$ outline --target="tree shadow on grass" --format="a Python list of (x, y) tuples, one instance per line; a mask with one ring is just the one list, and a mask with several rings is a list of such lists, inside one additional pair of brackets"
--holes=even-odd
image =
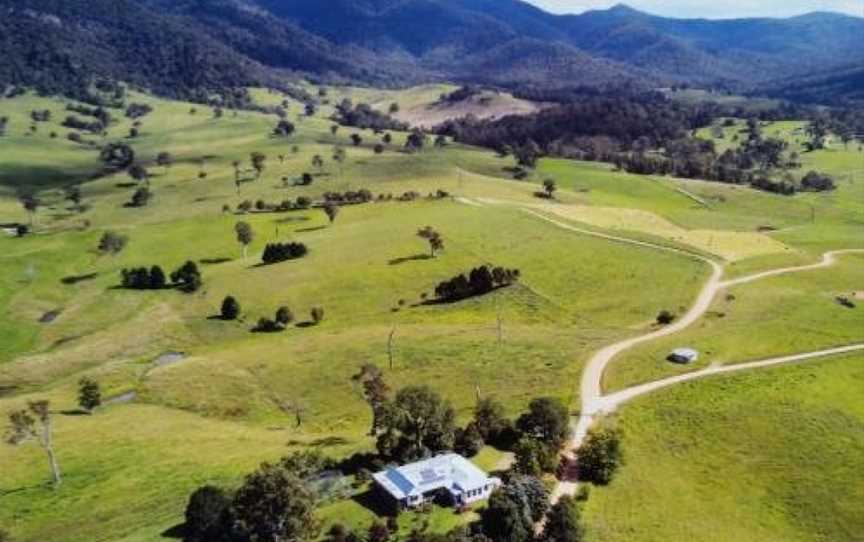
[(400, 264), (412, 261), (423, 261), (433, 259), (429, 254), (416, 254), (411, 256), (392, 259), (387, 263), (390, 265), (400, 265)]
[(94, 272), (88, 274), (68, 276), (62, 278), (60, 282), (66, 285), (73, 285), (78, 283), (87, 281), (95, 279), (100, 273)]
[(187, 533), (187, 530), (185, 522), (173, 526), (167, 529), (159, 535), (163, 538), (167, 538), (181, 540), (185, 538)]
[(64, 410), (59, 413), (65, 416), (90, 416), (92, 413), (83, 409), (71, 409), (69, 410)]
[(389, 517), (394, 515), (394, 511), (393, 506), (386, 502), (385, 498), (376, 492), (374, 488), (359, 494), (353, 495), (351, 498), (354, 502), (365, 508), (378, 517)]
[(296, 233), (304, 233), (318, 231), (326, 229), (326, 226), (317, 226), (315, 227), (311, 227), (298, 229), (297, 228)]
[(232, 261), (232, 258), (224, 257), (219, 257), (215, 258), (210, 258), (200, 259), (199, 262), (204, 265), (215, 265), (225, 263)]

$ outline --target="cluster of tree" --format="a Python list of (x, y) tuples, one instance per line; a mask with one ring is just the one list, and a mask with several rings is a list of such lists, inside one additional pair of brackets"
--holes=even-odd
[(155, 265), (148, 269), (147, 267), (132, 268), (128, 269), (124, 268), (121, 272), (121, 287), (129, 289), (164, 289), (167, 285), (167, 279), (166, 275), (160, 266)]
[(50, 121), (52, 114), (50, 110), (46, 109), (44, 110), (35, 110), (31, 111), (31, 119), (35, 122), (46, 122)]
[(708, 125), (713, 118), (712, 111), (706, 106), (693, 106), (670, 101), (657, 94), (636, 96), (612, 94), (608, 96), (587, 96), (581, 100), (545, 109), (532, 115), (509, 116), (498, 119), (479, 119), (471, 117), (447, 121), (435, 129), (437, 133), (451, 136), (457, 141), (489, 147), (503, 153), (532, 144), (537, 145), (537, 149), (548, 149), (554, 144), (566, 144), (579, 137), (592, 137), (605, 136), (626, 147), (641, 138), (647, 138), (654, 147), (658, 143), (682, 138), (691, 130)]
[(151, 105), (143, 103), (131, 103), (126, 107), (125, 114), (126, 118), (137, 119), (143, 117), (151, 113), (153, 109)]
[(293, 322), (295, 318), (293, 312), (286, 306), (282, 306), (277, 309), (273, 319), (263, 318), (265, 317), (260, 318), (254, 330), (257, 332), (269, 333), (283, 331)]
[(272, 264), (290, 260), (302, 258), (308, 253), (308, 249), (305, 244), (298, 242), (277, 243), (268, 243), (266, 246), (262, 256), (262, 261), (266, 264)]
[(831, 176), (819, 173), (811, 170), (801, 179), (801, 191), (808, 191), (817, 192), (834, 190), (836, 187), (834, 180)]
[[(519, 167), (514, 170), (514, 177), (525, 178), (540, 156), (552, 155), (585, 160), (610, 162), (631, 173), (669, 175), (751, 185), (756, 188), (783, 194), (795, 193), (795, 182), (771, 180), (768, 172), (800, 167), (796, 153), (786, 154), (788, 144), (783, 140), (762, 136), (759, 120), (773, 120), (814, 115), (806, 110), (790, 106), (778, 107), (758, 114), (715, 104), (687, 104), (670, 100), (658, 94), (641, 94), (613, 93), (607, 96), (588, 93), (579, 102), (570, 102), (529, 115), (490, 119), (467, 118), (448, 121), (436, 128), (437, 133), (449, 135), (458, 141), (493, 148), (503, 155), (513, 154)], [(722, 118), (737, 115), (748, 118), (747, 139), (737, 148), (718, 154), (712, 141), (691, 137), (692, 132)], [(848, 113), (840, 117), (817, 116), (807, 125), (813, 148), (820, 146), (829, 132), (850, 134), (858, 117)], [(831, 184), (811, 177), (808, 190), (830, 189)]]
[(453, 302), (486, 294), (497, 288), (508, 286), (518, 281), (520, 277), (520, 271), (516, 269), (508, 269), (501, 267), (492, 267), (483, 265), (471, 270), (468, 275), (462, 274), (438, 284), (435, 289), (436, 298), (443, 302)]
[(359, 103), (355, 105), (347, 98), (335, 106), (335, 112), (332, 119), (342, 125), (355, 127), (363, 129), (371, 129), (377, 132), (387, 130), (406, 131), (410, 128), (406, 123), (395, 120), (389, 115), (374, 109), (368, 104), (364, 103)]
[(463, 85), (456, 90), (449, 93), (440, 94), (439, 103), (453, 104), (467, 100), (482, 93), (482, 89), (479, 87), (471, 85)]
[(301, 542), (316, 539), (321, 528), (315, 513), (323, 498), (309, 482), (317, 475), (333, 467), (333, 462), (316, 452), (298, 452), (283, 458), (276, 464), (264, 463), (254, 472), (248, 475), (240, 487), (233, 491), (209, 485), (199, 488), (190, 496), (185, 513), (184, 538), (185, 542), (279, 542), (289, 540)]
[[(149, 268), (143, 267), (129, 269), (125, 268), (121, 271), (121, 287), (129, 289), (162, 289), (169, 286), (166, 275), (160, 266), (155, 265)], [(171, 286), (185, 293), (194, 293), (203, 285), (201, 274), (196, 264), (192, 261), (188, 261), (170, 274)]]
[(372, 192), (365, 188), (357, 191), (336, 192), (328, 191), (323, 194), (323, 198), (325, 202), (330, 202), (340, 204), (358, 204), (367, 203), (373, 201), (375, 197)]
[(96, 120), (90, 121), (84, 120), (74, 115), (68, 115), (62, 123), (62, 126), (77, 130), (83, 130), (96, 134), (103, 133), (105, 126), (100, 121)]
[(66, 110), (81, 114), (87, 116), (95, 118), (101, 123), (103, 127), (107, 127), (112, 122), (112, 117), (110, 113), (106, 108), (101, 106), (89, 107), (85, 105), (71, 103), (66, 105)]

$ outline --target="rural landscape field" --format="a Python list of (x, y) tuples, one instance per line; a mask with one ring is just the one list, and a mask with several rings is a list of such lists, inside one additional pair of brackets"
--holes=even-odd
[[(857, 69), (839, 62), (827, 81), (811, 64), (826, 63), (819, 48), (799, 50), (801, 65), (779, 62), (762, 81), (690, 34), (685, 20), (654, 17), (625, 7), (557, 17), (522, 2), (363, 6), (340, 0), (325, 17), (312, 2), (121, 2), (109, 10), (100, 1), (0, 1), (16, 25), (1, 22), (11, 67), (0, 69), (0, 401), (4, 442), (0, 447), (0, 541), (318, 541), (411, 542), (802, 541), (855, 541), (864, 533), (864, 107)], [(456, 452), (485, 476), (479, 494), (464, 485), (398, 500), (406, 468)], [(669, 61), (589, 48), (582, 27), (605, 33), (635, 20), (683, 47)], [(809, 32), (849, 56), (841, 34), (864, 29), (861, 16), (821, 13), (789, 19), (739, 19), (744, 32)], [(411, 33), (413, 20), (438, 17), (461, 30), (431, 35), (450, 45), (437, 49)], [(528, 36), (492, 46), (482, 27), (513, 18), (506, 30)], [(746, 59), (773, 59), (757, 42)], [(326, 17), (357, 23), (347, 31)]]

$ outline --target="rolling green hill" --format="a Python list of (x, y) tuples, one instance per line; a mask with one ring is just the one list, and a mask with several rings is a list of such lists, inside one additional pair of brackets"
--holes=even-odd
[[(365, 362), (379, 365), (393, 388), (424, 382), (453, 403), (460, 424), (468, 420), (477, 394), (497, 397), (512, 417), (537, 396), (556, 396), (576, 409), (580, 371), (588, 357), (603, 345), (653, 329), (659, 310), (686, 310), (708, 275), (708, 266), (687, 252), (728, 264), (730, 276), (815, 260), (825, 249), (861, 248), (861, 182), (854, 172), (863, 154), (856, 148), (833, 147), (809, 154), (807, 164), (847, 177), (834, 192), (781, 197), (741, 186), (625, 174), (603, 164), (545, 159), (524, 181), (512, 181), (513, 157), (448, 141), (411, 153), (404, 149), (407, 133), (380, 134), (344, 126), (332, 133), (332, 104), (307, 117), (300, 101), (256, 87), (247, 93), (260, 106), (288, 103), (287, 119), (297, 128), (289, 137), (273, 136), (278, 116), (253, 110), (223, 111), (128, 90), (127, 101), (152, 106), (131, 138), (134, 121), (115, 108), (106, 134), (84, 134), (95, 145), (70, 141), (63, 123), (69, 101), (29, 93), (2, 101), (2, 115), (11, 118), (0, 144), (0, 223), (33, 223), (33, 233), (20, 238), (0, 232), (0, 413), (4, 415), (32, 399), (50, 399), (55, 410), (55, 445), (66, 480), (57, 492), (49, 489), (43, 453), (35, 446), (1, 446), (0, 523), (18, 541), (155, 541), (181, 522), (188, 493), (207, 482), (234, 487), (254, 466), (294, 450), (319, 450), (336, 459), (373, 448), (369, 410), (351, 377)], [(834, 540), (854, 540), (855, 518), (825, 506), (823, 483), (857, 460), (855, 446), (839, 446), (823, 420), (855, 403), (847, 364), (787, 369), (818, 372), (815, 385), (794, 376), (787, 386), (803, 396), (810, 385), (832, 399), (813, 411), (790, 442), (759, 409), (769, 400), (759, 390), (779, 386), (769, 373), (731, 383), (714, 395), (682, 388), (680, 401), (700, 410), (694, 422), (660, 426), (650, 401), (620, 412), (629, 462), (614, 485), (590, 498), (586, 512), (591, 537), (622, 536), (637, 526), (647, 539), (688, 540), (718, 525), (743, 521), (732, 504), (754, 471), (730, 466), (753, 447), (790, 469), (760, 476), (760, 487), (770, 486), (759, 511), (796, 503), (802, 528), (781, 514), (759, 528), (766, 539), (826, 533)], [(801, 348), (854, 339), (861, 308), (839, 315), (831, 293), (860, 290), (860, 256), (809, 280), (779, 280), (741, 291), (727, 323), (713, 320), (686, 338), (702, 343), (703, 327), (733, 363), (764, 352), (736, 334), (801, 328)], [(521, 269), (519, 284), (454, 304), (424, 304), (439, 282), (484, 263)], [(174, 290), (140, 291), (119, 288), (121, 268), (159, 265), (169, 272), (189, 259), (202, 269), (203, 288), (190, 296)], [(688, 517), (696, 518), (677, 531), (666, 531), (626, 506), (642, 495), (702, 494), (708, 486), (717, 500), (688, 500)], [(123, 171), (101, 176), (100, 146), (117, 141), (132, 145), (139, 163), (150, 171), (151, 202), (141, 209), (125, 206), (140, 184)], [(655, 443), (658, 426), (672, 443), (695, 447), (703, 431), (740, 438), (734, 448), (689, 457), (698, 476), (677, 475), (669, 445)], [(429, 88), (398, 91), (328, 86), (331, 103), (345, 97), (398, 105), (404, 112), (436, 99)], [(332, 225), (319, 207), (279, 211), (265, 205), (363, 189), (377, 196), (371, 203), (343, 206)], [(320, 518), (366, 529), (375, 515), (360, 499), (344, 498), (321, 507)], [(436, 507), (430, 514), (402, 514), (401, 536), (428, 519), (434, 533), (474, 519)], [(74, 415), (78, 380), (85, 375), (100, 382), (107, 404), (90, 416)], [(628, 245), (563, 229), (526, 211), (552, 216), (592, 233), (619, 235), (681, 249), (685, 254)], [(273, 241), (306, 243), (310, 254), (298, 260), (260, 267), (264, 246)], [(282, 333), (251, 333), (256, 321), (288, 305), (297, 319)], [(832, 451), (824, 469), (783, 448), (801, 444)], [(416, 232), (427, 224), (442, 232), (446, 249), (434, 259)], [(106, 230), (128, 236), (128, 246), (115, 256), (96, 249)], [(214, 318), (227, 294), (239, 299), (242, 317), (233, 323)], [(256, 234), (245, 259), (233, 228), (240, 221), (249, 222)], [(758, 307), (795, 306), (780, 323), (766, 323)], [(546, 177), (558, 181), (555, 202), (534, 195)], [(478, 459), (490, 471), (507, 458), (487, 447)], [(42, 203), (31, 217), (17, 199), (20, 193), (33, 193)], [(836, 507), (854, 509), (861, 497), (843, 486)], [(266, 154), (265, 168), (257, 181), (249, 163), (251, 152)], [(743, 428), (724, 414), (727, 408), (753, 411)], [(31, 132), (31, 112), (47, 109), (52, 117)], [(301, 406), (300, 426), (274, 397)], [(638, 381), (654, 354), (641, 352), (635, 362)], [(795, 471), (812, 467), (811, 486), (796, 484)], [(655, 459), (663, 479), (640, 480)], [(72, 184), (81, 186), (80, 207), (65, 198)], [(789, 135), (795, 126), (778, 122), (764, 130)], [(311, 307), (324, 307), (321, 324), (309, 325)], [(395, 336), (393, 369), (386, 350), (390, 332)], [(332, 160), (337, 145), (348, 154), (343, 164)], [(162, 152), (172, 153), (172, 165), (156, 165)], [(801, 419), (791, 406), (780, 419)], [(835, 326), (830, 336), (818, 333), (819, 326)], [(704, 470), (724, 472), (722, 484)], [(313, 183), (296, 184), (308, 172)]]

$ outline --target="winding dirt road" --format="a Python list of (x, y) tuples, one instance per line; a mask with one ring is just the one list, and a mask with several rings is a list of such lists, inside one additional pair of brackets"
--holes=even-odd
[[(700, 255), (671, 247), (600, 233), (570, 225), (529, 209), (523, 211), (563, 229), (616, 242), (685, 255), (707, 263), (713, 271), (689, 311), (681, 318), (672, 324), (652, 332), (620, 341), (605, 347), (594, 354), (583, 371), (581, 382), (581, 405), (580, 416), (573, 422), (572, 437), (565, 453), (572, 459), (584, 440), (590, 428), (598, 417), (612, 412), (622, 404), (635, 398), (672, 385), (709, 376), (803, 361), (851, 352), (864, 350), (863, 343), (733, 365), (716, 366), (639, 385), (604, 396), (602, 390), (602, 378), (610, 362), (619, 354), (637, 345), (682, 331), (697, 321), (706, 313), (715, 297), (723, 289), (779, 275), (809, 271), (828, 267), (834, 264), (838, 255), (849, 253), (864, 253), (864, 250), (854, 249), (826, 252), (819, 263), (778, 269), (726, 281), (722, 281), (723, 267), (716, 262)], [(552, 502), (556, 502), (561, 496), (575, 494), (577, 482), (560, 481), (553, 491)]]

